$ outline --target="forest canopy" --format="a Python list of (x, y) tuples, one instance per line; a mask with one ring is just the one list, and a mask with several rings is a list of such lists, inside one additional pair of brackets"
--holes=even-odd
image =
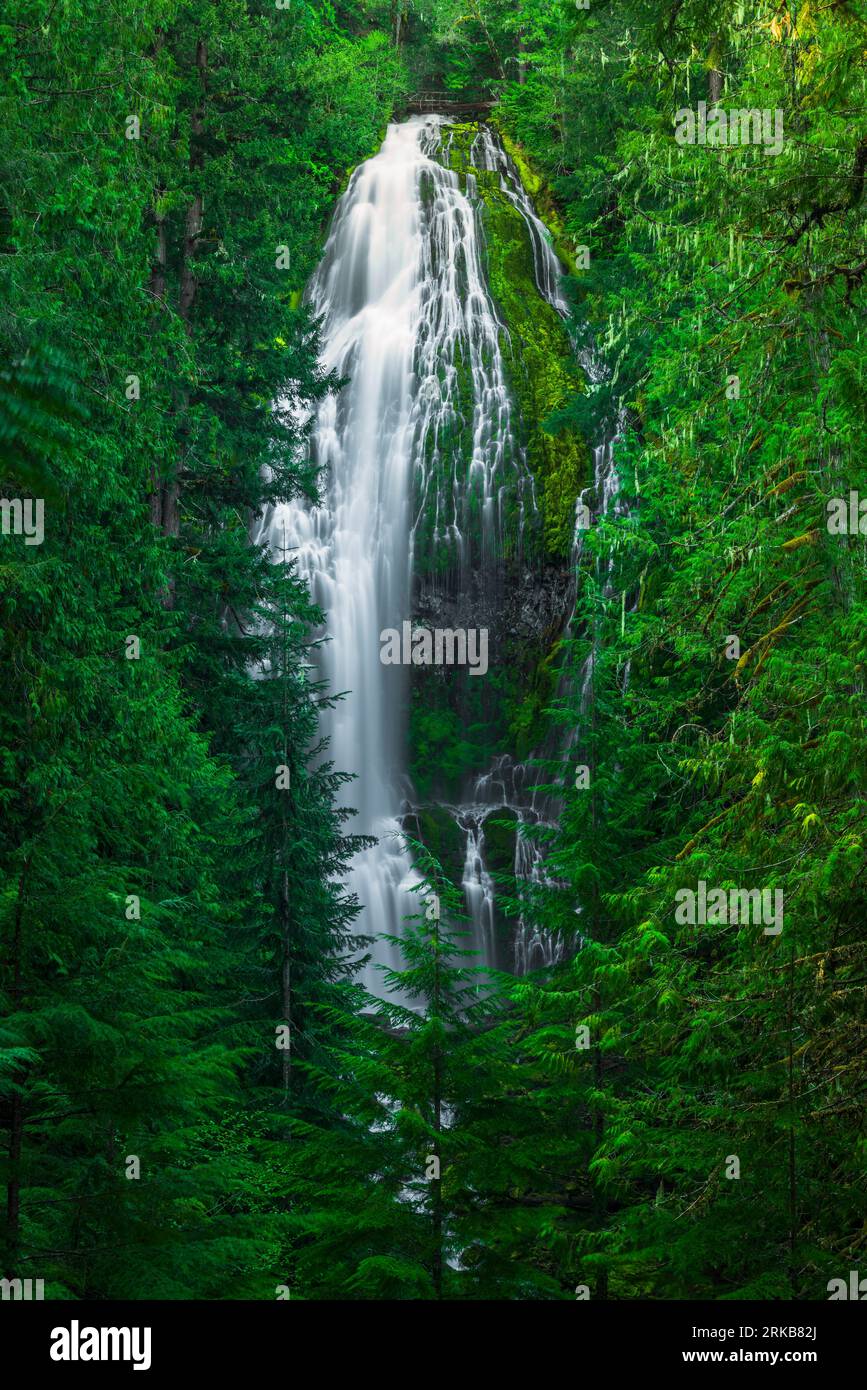
[[(865, 9), (860, 0), (720, 6), (697, 0), (377, 0), (318, 5), (297, 0), (142, 0), (134, 7), (9, 0), (0, 27), (0, 426), (2, 691), (0, 695), (0, 1163), (3, 1276), (44, 1280), (49, 1299), (94, 1299), (412, 1299), (825, 1299), (863, 1250), (865, 1179), (865, 671), (867, 667), (865, 392)], [(418, 895), (380, 999), (358, 983), (359, 907), (345, 876), (365, 840), (352, 829), (350, 772), (330, 757), (322, 719), (345, 692), (326, 688), (315, 666), (323, 614), (293, 556), (274, 557), (259, 528), (274, 507), (322, 497), (326, 483), (307, 444), (312, 412), (342, 384), (321, 365), (321, 324), (306, 297), (339, 195), (423, 93), (469, 105), (502, 144), (561, 262), (569, 337), (535, 336), (510, 360), (549, 512), (532, 572), (540, 595), (557, 565), (570, 574), (572, 607), (514, 679), (491, 676), (500, 722), (561, 806), (556, 825), (520, 831), (545, 857), (546, 873), (523, 878), (504, 854), (491, 870), (502, 911), (569, 947), (539, 971), (489, 970), (468, 948), (459, 866), (435, 816), (418, 819)], [(412, 714), (416, 782), (427, 791), (490, 753), (495, 722), (483, 701), (470, 714), (426, 704)], [(595, 514), (576, 556), (569, 527), (595, 449), (612, 443), (618, 502)], [(503, 323), (523, 311), (489, 215), (486, 271)], [(748, 915), (763, 893), (781, 908), (773, 920)]]

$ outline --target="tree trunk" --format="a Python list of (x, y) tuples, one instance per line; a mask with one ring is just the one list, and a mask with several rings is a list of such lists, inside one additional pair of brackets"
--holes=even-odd
[(525, 60), (524, 39), (525, 35), (523, 29), (518, 31), (517, 40), (517, 77), (518, 85), (525, 86), (527, 69)]
[(5, 1277), (14, 1278), (16, 1274), (20, 1250), (20, 1199), (21, 1185), (20, 1168), (23, 1144), (24, 1124), (23, 1098), (16, 1092), (12, 1099), (10, 1135), (8, 1151), (9, 1173), (7, 1192)]
[[(593, 677), (590, 688), (592, 744), (589, 760), (591, 795), (591, 817), (594, 844), (599, 844), (598, 803), (596, 791), (596, 738), (597, 722), (596, 683)], [(593, 1208), (598, 1230), (604, 1229), (608, 1214), (607, 1197), (598, 1181), (592, 1179)], [(597, 1038), (593, 1051), (594, 1086), (598, 1096), (603, 1092), (603, 1065), (601, 1049)], [(595, 1151), (597, 1155), (603, 1143), (605, 1124), (603, 1110), (597, 1101), (593, 1120)], [(593, 1296), (601, 1300), (607, 1299), (609, 1278), (607, 1267), (601, 1266)], [(601, 907), (595, 887), (593, 893), (592, 917), (596, 940), (601, 939)], [(601, 1016), (602, 1002), (601, 992), (597, 984), (594, 989), (593, 1000), (593, 1011), (597, 1017)], [(598, 647), (598, 633), (594, 622), (593, 646)]]
[[(6, 1223), (5, 1278), (15, 1277), (20, 1253), (21, 1167), (25, 1122), (23, 1097), (17, 1088), (11, 1099), (10, 1135), (8, 1151), (9, 1171), (7, 1188)], [(11, 960), (12, 976), (10, 995), (13, 1011), (20, 1007), (23, 991), (23, 917), (25, 889), (30, 860), (25, 859), (19, 879), (14, 924)], [(24, 1068), (15, 1079), (23, 1083)]]
[(789, 1226), (789, 1280), (791, 1297), (795, 1298), (796, 1268), (796, 1254), (798, 1226), (797, 1166), (796, 1159), (796, 1099), (794, 1058), (795, 946), (793, 938), (790, 945), (787, 1011), (788, 1047), (788, 1103), (789, 1111), (788, 1144)]
[(719, 101), (722, 95), (724, 80), (724, 74), (722, 69), (723, 55), (723, 38), (719, 35), (715, 35), (711, 42), (711, 51), (709, 56), (708, 99), (709, 106), (715, 106)]
[[(281, 793), (281, 837), (280, 852), (282, 860), (280, 891), (280, 925), (283, 943), (283, 958), (281, 974), (282, 1017), (289, 1031), (288, 1048), (283, 1052), (282, 1067), (282, 1080), (284, 1103), (288, 1105), (292, 1079), (292, 922), (290, 909), (288, 863), (290, 828), (287, 812), (286, 796), (295, 794), (291, 791)], [(288, 615), (284, 604), (282, 616), (282, 650), (281, 657), (283, 752), (283, 764), (289, 768), (288, 745), (289, 709), (288, 674)], [(284, 528), (282, 562), (286, 563), (285, 532)]]
[[(154, 189), (153, 212), (156, 236), (156, 248), (150, 276), (149, 292), (154, 304), (161, 310), (165, 308), (166, 300), (167, 247), (166, 218), (163, 204), (166, 188), (161, 183)], [(153, 460), (148, 469), (149, 509), (151, 522), (156, 528), (163, 529), (163, 487), (157, 462)], [(165, 40), (165, 31), (157, 31), (150, 56), (155, 59), (162, 50)]]
[[(154, 303), (161, 308), (165, 308), (166, 284), (167, 250), (165, 215), (162, 205), (165, 189), (159, 185), (154, 192), (154, 217), (156, 232), (156, 250), (151, 269), (149, 292)], [(154, 526), (163, 529), (163, 489), (157, 462), (153, 459), (148, 469), (150, 519)]]
[[(204, 199), (201, 187), (204, 158), (201, 142), (204, 126), (208, 53), (206, 40), (200, 38), (197, 42), (195, 63), (198, 71), (201, 89), (200, 103), (193, 111), (190, 124), (190, 147), (189, 170), (198, 176), (199, 187), (194, 194), (186, 212), (178, 307), (179, 314), (185, 325), (188, 336), (193, 337), (190, 316), (198, 289), (198, 283), (190, 263), (197, 253), (203, 224)], [(179, 513), (180, 469), (177, 464), (163, 491), (161, 523), (164, 535), (177, 537), (180, 530)], [(179, 392), (177, 411), (180, 440), (186, 436), (189, 398), (187, 390)]]
[[(441, 1150), (440, 1137), (442, 1130), (442, 1057), (440, 1047), (437, 1043), (433, 1060), (433, 1101), (435, 1138), (434, 1149), (439, 1175), (433, 1179), (432, 1207), (433, 1233), (432, 1279), (436, 1298), (442, 1300), (443, 1246), (443, 1208), (441, 1178)], [(440, 1021), (440, 951), (439, 928), (437, 923), (435, 937), (435, 964), (434, 1017)]]
[(490, 54), (500, 79), (505, 80), (506, 75), (502, 61), (484, 19), (479, 3), (472, 3), (470, 9), (473, 16), (481, 29)]
[(402, 32), (407, 20), (407, 12), (404, 0), (395, 0), (392, 9), (393, 40), (395, 48), (400, 48), (402, 37)]
[[(189, 317), (197, 292), (198, 284), (190, 265), (190, 260), (197, 251), (203, 223), (203, 198), (201, 192), (197, 192), (188, 208), (185, 221), (184, 251), (182, 264), (179, 303), (179, 313), (190, 333)], [(201, 131), (201, 119), (194, 115), (193, 120), (193, 131)], [(197, 167), (200, 156), (194, 156), (198, 163), (195, 167), (191, 155), (190, 168)]]
[[(282, 1053), (282, 1086), (284, 1097), (284, 1103), (288, 1103), (291, 1086), (291, 1072), (292, 1068), (291, 1055), (292, 1038), (291, 1029), (292, 1018), (291, 969), (291, 938), (288, 893), (288, 873), (285, 866), (281, 874), (280, 907), (281, 928), (283, 939), (283, 958), (281, 974), (281, 994), (282, 1018), (289, 1030), (288, 1046)], [(283, 821), (283, 850), (284, 856), (287, 837), (285, 811)]]

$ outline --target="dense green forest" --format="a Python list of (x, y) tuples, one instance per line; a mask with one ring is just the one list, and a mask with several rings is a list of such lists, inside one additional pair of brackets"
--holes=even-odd
[[(48, 1299), (823, 1300), (864, 1251), (867, 938), (867, 656), (865, 388), (865, 8), (861, 0), (717, 6), (702, 0), (198, 0), (147, 0), (123, 9), (69, 0), (9, 0), (0, 27), (0, 451), (2, 616), (0, 922), (0, 1176), (4, 1190), (2, 1275), (44, 1280)], [(315, 664), (323, 613), (292, 556), (276, 562), (255, 523), (325, 486), (307, 439), (311, 412), (343, 385), (320, 359), (321, 325), (304, 290), (321, 259), (338, 196), (424, 91), (474, 108), (454, 119), (452, 166), (465, 182), (482, 124), (508, 154), (563, 266), (564, 317), (534, 293), (529, 243), (498, 173), (476, 169), (488, 281), (509, 336), (508, 383), (541, 511), (526, 563), (541, 595), (571, 574), (567, 611), (514, 642), (493, 674), (433, 699), (414, 689), (408, 766), (426, 798), (508, 750), (531, 761), (560, 806), (556, 825), (490, 821), (491, 845), (522, 837), (545, 858), (545, 874), (517, 876), (511, 850), (491, 859), (503, 922), (570, 945), (530, 971), (495, 968), (469, 949), (457, 847), (439, 810), (413, 821), (419, 893), (378, 998), (358, 979), (359, 909), (345, 872), (365, 841), (353, 830), (351, 773), (330, 755), (322, 719), (346, 693), (326, 686)], [(600, 442), (613, 437), (618, 503), (595, 515), (575, 556), (571, 524)], [(705, 887), (782, 903), (770, 928), (710, 907), (703, 921), (683, 910)], [(775, 117), (738, 143), (709, 138), (718, 109)], [(684, 139), (684, 111), (708, 123)]]

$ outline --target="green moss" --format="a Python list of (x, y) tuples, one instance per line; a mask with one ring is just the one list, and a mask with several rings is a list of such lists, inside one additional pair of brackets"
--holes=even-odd
[(573, 537), (575, 501), (588, 473), (588, 459), (584, 442), (571, 431), (552, 432), (547, 425), (549, 417), (585, 386), (559, 315), (536, 291), (532, 252), (524, 223), (508, 203), (508, 214), (502, 209), (503, 195), (498, 199), (485, 200), (488, 266), (491, 289), (509, 331), (509, 341), (504, 346), (519, 417), (523, 427), (529, 467), (541, 486), (545, 550), (552, 558), (569, 558)]
[(409, 745), (411, 752), (410, 775), (420, 797), (426, 799), (436, 794), (441, 794), (459, 783), (464, 773), (481, 763), (484, 759), (475, 742), (467, 736), (467, 724), (458, 711), (447, 705), (449, 689), (445, 682), (428, 679), (423, 691), (417, 684), (413, 690), (410, 711)]
[[(586, 386), (563, 323), (554, 309), (541, 297), (536, 286), (532, 246), (524, 219), (500, 188), (498, 174), (476, 169), (470, 163), (471, 147), (479, 128), (474, 122), (454, 126), (450, 154), (451, 166), (465, 179), (467, 170), (472, 167), (484, 207), (485, 251), (489, 286), (507, 331), (501, 344), (514, 401), (516, 426), (535, 480), (542, 510), (542, 548), (549, 559), (568, 559), (572, 549), (575, 501), (589, 474), (589, 459), (585, 442), (569, 428), (555, 431), (549, 423), (552, 416)], [(531, 170), (518, 146), (506, 137), (505, 144), (531, 197), (543, 189), (542, 180)], [(559, 218), (547, 206), (539, 211), (551, 216), (561, 233)], [(569, 256), (555, 238), (555, 249), (568, 262)]]
[(551, 190), (543, 177), (533, 166), (530, 157), (521, 145), (511, 137), (499, 117), (499, 113), (495, 108), (490, 117), (490, 123), (495, 126), (501, 142), (517, 168), (522, 183), (533, 203), (538, 216), (542, 219), (551, 233), (554, 250), (563, 264), (572, 274), (577, 274), (578, 270), (568, 233)]
[(546, 713), (550, 706), (556, 690), (556, 673), (553, 665), (558, 650), (555, 645), (536, 664), (528, 680), (524, 681), (522, 697), (512, 701), (504, 712), (508, 725), (508, 740), (514, 755), (519, 761), (529, 756), (538, 743), (540, 730), (545, 725)]
[(503, 809), (488, 817), (484, 823), (485, 859), (488, 870), (493, 874), (509, 875), (514, 869), (517, 829), (517, 815), (508, 809)]
[(465, 839), (452, 814), (439, 806), (425, 806), (416, 813), (419, 833), (418, 838), (441, 866), (447, 876), (456, 887), (462, 882), (465, 854)]
[[(562, 319), (537, 291), (531, 238), (523, 217), (499, 187), (499, 174), (475, 168), (470, 159), (479, 124), (465, 121), (447, 131), (448, 162), (466, 188), (466, 175), (472, 170), (483, 206), (484, 258), (488, 285), (502, 323), (501, 348), (512, 401), (513, 449), (522, 451), (534, 483), (539, 512), (533, 519), (525, 473), (523, 555), (531, 564), (565, 566), (571, 558), (575, 502), (590, 473), (587, 446), (573, 429), (554, 430), (551, 418), (586, 387)], [(421, 799), (455, 799), (467, 775), (490, 766), (492, 759), (505, 751), (524, 759), (538, 746), (555, 686), (551, 643), (554, 633), (540, 630), (534, 639), (501, 640), (491, 671), (482, 683), (467, 678), (465, 672), (450, 672), (447, 680), (434, 672), (414, 671), (410, 713), (411, 776)], [(477, 562), (477, 502), (467, 491), (474, 395), (469, 363), (458, 356), (453, 390), (454, 418), (437, 433), (438, 456), (429, 455), (415, 488), (426, 485), (424, 506), (417, 490), (416, 511), (422, 511), (416, 531), (415, 566), (418, 574), (438, 573), (455, 563), (450, 546), (433, 542), (437, 497), (451, 497), (453, 474), (463, 488), (462, 531)], [(518, 552), (518, 514), (522, 473), (506, 459), (502, 564), (507, 584), (512, 573), (509, 562)], [(532, 196), (543, 187), (512, 143), (506, 145)], [(511, 864), (515, 835), (502, 851)], [(548, 207), (538, 204), (547, 219)]]

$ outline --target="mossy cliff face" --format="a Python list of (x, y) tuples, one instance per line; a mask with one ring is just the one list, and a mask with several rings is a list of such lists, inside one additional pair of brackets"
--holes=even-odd
[[(552, 433), (545, 426), (551, 414), (584, 388), (584, 379), (560, 316), (540, 294), (536, 283), (532, 245), (525, 221), (500, 184), (500, 173), (476, 168), (471, 162), (473, 146), (480, 128), (474, 123), (450, 127), (449, 164), (465, 182), (469, 170), (480, 198), (488, 285), (507, 332), (500, 340), (516, 410), (518, 446), (525, 450), (527, 462), (536, 483), (542, 518), (541, 556), (548, 561), (568, 562), (572, 544), (576, 498), (588, 475), (587, 447), (573, 432)], [(528, 181), (540, 186), (523, 159), (516, 161), (517, 148), (508, 151), (527, 188)]]
[(466, 359), (456, 357), (455, 416), (450, 432), (439, 436), (437, 464), (416, 482), (413, 619), (422, 627), (488, 628), (489, 673), (474, 678), (463, 668), (413, 667), (410, 718), (410, 770), (420, 803), (437, 799), (456, 803), (467, 796), (474, 776), (487, 770), (494, 757), (507, 752), (519, 760), (528, 756), (544, 736), (543, 711), (553, 692), (552, 653), (570, 611), (571, 559), (576, 498), (590, 476), (586, 445), (575, 433), (546, 429), (547, 419), (585, 384), (562, 319), (537, 289), (532, 241), (524, 217), (502, 187), (499, 172), (479, 168), (472, 158), (480, 129), (475, 121), (445, 126), (436, 158), (456, 172), (480, 219), (484, 276), (500, 322), (499, 346), (511, 402), (510, 438), (503, 440), (504, 467), (498, 504), (504, 527), (499, 553), (485, 562), (473, 526), (472, 496), (463, 500), (462, 518), (470, 530), (470, 564), (457, 565), (448, 545), (431, 543), (446, 502), (452, 502), (455, 480), (467, 479), (472, 451), (471, 431), (473, 384)]

